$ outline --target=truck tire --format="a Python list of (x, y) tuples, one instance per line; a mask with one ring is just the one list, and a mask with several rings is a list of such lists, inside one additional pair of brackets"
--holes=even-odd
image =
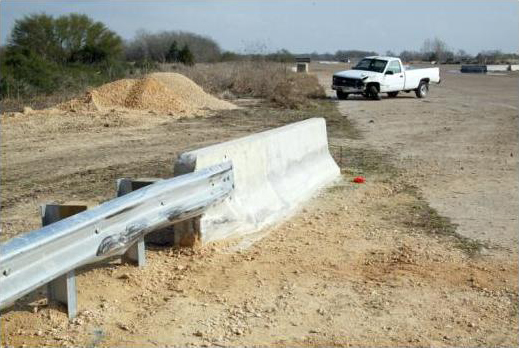
[(379, 91), (376, 85), (373, 84), (368, 87), (368, 94), (371, 99), (376, 100), (380, 100), (380, 98)]
[(345, 93), (339, 90), (337, 90), (336, 93), (338, 99), (341, 100), (345, 100), (347, 99), (349, 94), (347, 93)]
[(400, 93), (397, 91), (393, 92), (389, 92), (387, 93), (388, 95), (388, 97), (393, 98), (398, 97), (396, 96)]
[(427, 95), (429, 90), (429, 86), (428, 82), (424, 81), (420, 81), (418, 88), (415, 91), (416, 96), (419, 98), (425, 98)]

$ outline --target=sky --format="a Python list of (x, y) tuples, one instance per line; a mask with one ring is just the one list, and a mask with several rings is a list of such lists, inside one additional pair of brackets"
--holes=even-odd
[(519, 52), (519, 1), (394, 1), (284, 0), (278, 1), (270, 0), (258, 1), (248, 0), (167, 1), (79, 0), (73, 1), (53, 0), (0, 0), (0, 43), (5, 44), (16, 19), (32, 13), (45, 13), (57, 16), (69, 13), (83, 13), (105, 24), (125, 39), (131, 39), (139, 28), (153, 32), (168, 30), (188, 31), (211, 37), (225, 50), (240, 52), (270, 52), (285, 48), (294, 53), (325, 52), (334, 52), (340, 49), (353, 49), (372, 50), (382, 54), (389, 50), (398, 53), (404, 49), (419, 50), (425, 39), (438, 37), (446, 42), (454, 50), (463, 49), (473, 54), (483, 50), (497, 49), (507, 52)]

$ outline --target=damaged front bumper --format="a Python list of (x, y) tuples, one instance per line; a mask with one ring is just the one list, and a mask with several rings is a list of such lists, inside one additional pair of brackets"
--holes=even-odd
[(365, 85), (352, 87), (348, 86), (346, 86), (332, 85), (331, 87), (333, 90), (340, 91), (344, 93), (354, 94), (359, 93), (359, 94), (364, 93), (365, 93)]

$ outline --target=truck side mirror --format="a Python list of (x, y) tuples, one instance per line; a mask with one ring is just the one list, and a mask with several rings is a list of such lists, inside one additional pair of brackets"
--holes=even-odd
[(393, 71), (389, 70), (387, 71), (386, 71), (385, 75), (393, 75), (394, 74)]

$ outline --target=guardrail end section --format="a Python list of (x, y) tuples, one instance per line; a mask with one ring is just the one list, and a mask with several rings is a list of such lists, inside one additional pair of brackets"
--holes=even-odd
[[(71, 270), (65, 274), (53, 280), (47, 284), (47, 295), (48, 301), (55, 301), (66, 305), (67, 307), (68, 318), (71, 319), (75, 318), (77, 314), (77, 293), (76, 286), (75, 271)], [(40, 209), (42, 221), (42, 226), (48, 225), (81, 212), (87, 209), (87, 205), (71, 205), (49, 204), (40, 205)]]

